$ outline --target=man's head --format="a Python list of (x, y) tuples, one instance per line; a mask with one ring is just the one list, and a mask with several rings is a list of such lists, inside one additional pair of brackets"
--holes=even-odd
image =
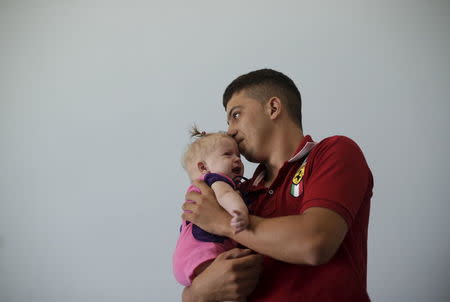
[(301, 94), (293, 81), (288, 77), (282, 73), (271, 69), (260, 69), (240, 76), (231, 82), (227, 87), (223, 95), (223, 105), (225, 109), (232, 96), (243, 91), (247, 96), (262, 102), (260, 103), (265, 103), (273, 97), (278, 97), (282, 102), (284, 107), (293, 121), (302, 129), (301, 98)]
[(248, 73), (237, 78), (226, 88), (223, 98), (223, 104), (227, 113), (228, 129), (228, 134), (235, 138), (241, 152), (250, 162), (265, 162), (272, 156), (275, 149), (280, 142), (279, 137), (286, 137), (292, 133), (302, 132), (301, 127), (301, 100), (300, 93), (291, 79), (279, 72), (268, 69), (263, 69)]

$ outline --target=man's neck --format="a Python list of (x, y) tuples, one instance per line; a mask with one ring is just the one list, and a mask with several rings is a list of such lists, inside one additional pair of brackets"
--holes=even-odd
[(271, 185), (284, 163), (290, 159), (294, 154), (297, 149), (299, 144), (304, 138), (302, 131), (296, 129), (296, 131), (289, 131), (283, 135), (279, 135), (275, 136), (273, 141), (271, 142), (271, 146), (275, 146), (270, 154), (269, 160), (265, 162), (265, 184), (267, 187)]

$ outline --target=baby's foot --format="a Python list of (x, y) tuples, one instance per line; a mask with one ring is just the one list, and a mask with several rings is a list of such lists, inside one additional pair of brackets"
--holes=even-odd
[(234, 234), (236, 234), (246, 229), (248, 225), (248, 215), (244, 215), (239, 211), (235, 210), (234, 209), (233, 214), (230, 224), (233, 230), (234, 230)]

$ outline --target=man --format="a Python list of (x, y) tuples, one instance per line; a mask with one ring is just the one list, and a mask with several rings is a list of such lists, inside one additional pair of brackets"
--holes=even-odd
[(293, 81), (280, 72), (268, 69), (250, 72), (235, 79), (225, 90), (223, 100), (229, 126), (228, 133), (237, 141), (240, 151), (249, 161), (260, 163), (253, 176), (243, 187), (251, 203), (250, 227), (235, 235), (229, 227), (230, 215), (219, 207), (211, 188), (199, 181), (193, 183), (200, 188), (202, 193), (188, 193), (185, 198), (196, 203), (185, 203), (183, 218), (212, 233), (227, 236), (254, 251), (264, 256), (262, 272), (259, 276), (258, 255), (248, 255), (248, 250), (232, 250), (220, 256), (183, 291), (183, 301), (219, 301), (243, 298), (249, 294), (248, 301), (344, 301), (363, 302), (370, 301), (366, 290), (367, 232), (373, 184), (372, 174), (359, 147), (351, 139), (341, 136), (329, 137), (315, 144), (309, 135), (304, 137), (301, 120), (301, 96)]

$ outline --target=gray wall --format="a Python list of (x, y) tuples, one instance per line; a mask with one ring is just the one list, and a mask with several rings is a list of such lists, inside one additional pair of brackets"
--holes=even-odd
[[(272, 1), (160, 1), (124, 2), (76, 1), (0, 1), (0, 302), (177, 301), (182, 290), (171, 275), (171, 254), (178, 234), (180, 207), (188, 181), (178, 161), (188, 140), (187, 129), (194, 122), (210, 131), (226, 128), (225, 117), (220, 99), (225, 86), (236, 76), (257, 68), (272, 67), (292, 77), (301, 89), (304, 102), (304, 130), (318, 140), (332, 134), (344, 134), (356, 140), (364, 151), (375, 176), (375, 186), (369, 233), (368, 288), (373, 301), (446, 301), (450, 300), (449, 229), (449, 155), (450, 3), (446, 1)], [(250, 176), (254, 166), (248, 165), (246, 175)]]

